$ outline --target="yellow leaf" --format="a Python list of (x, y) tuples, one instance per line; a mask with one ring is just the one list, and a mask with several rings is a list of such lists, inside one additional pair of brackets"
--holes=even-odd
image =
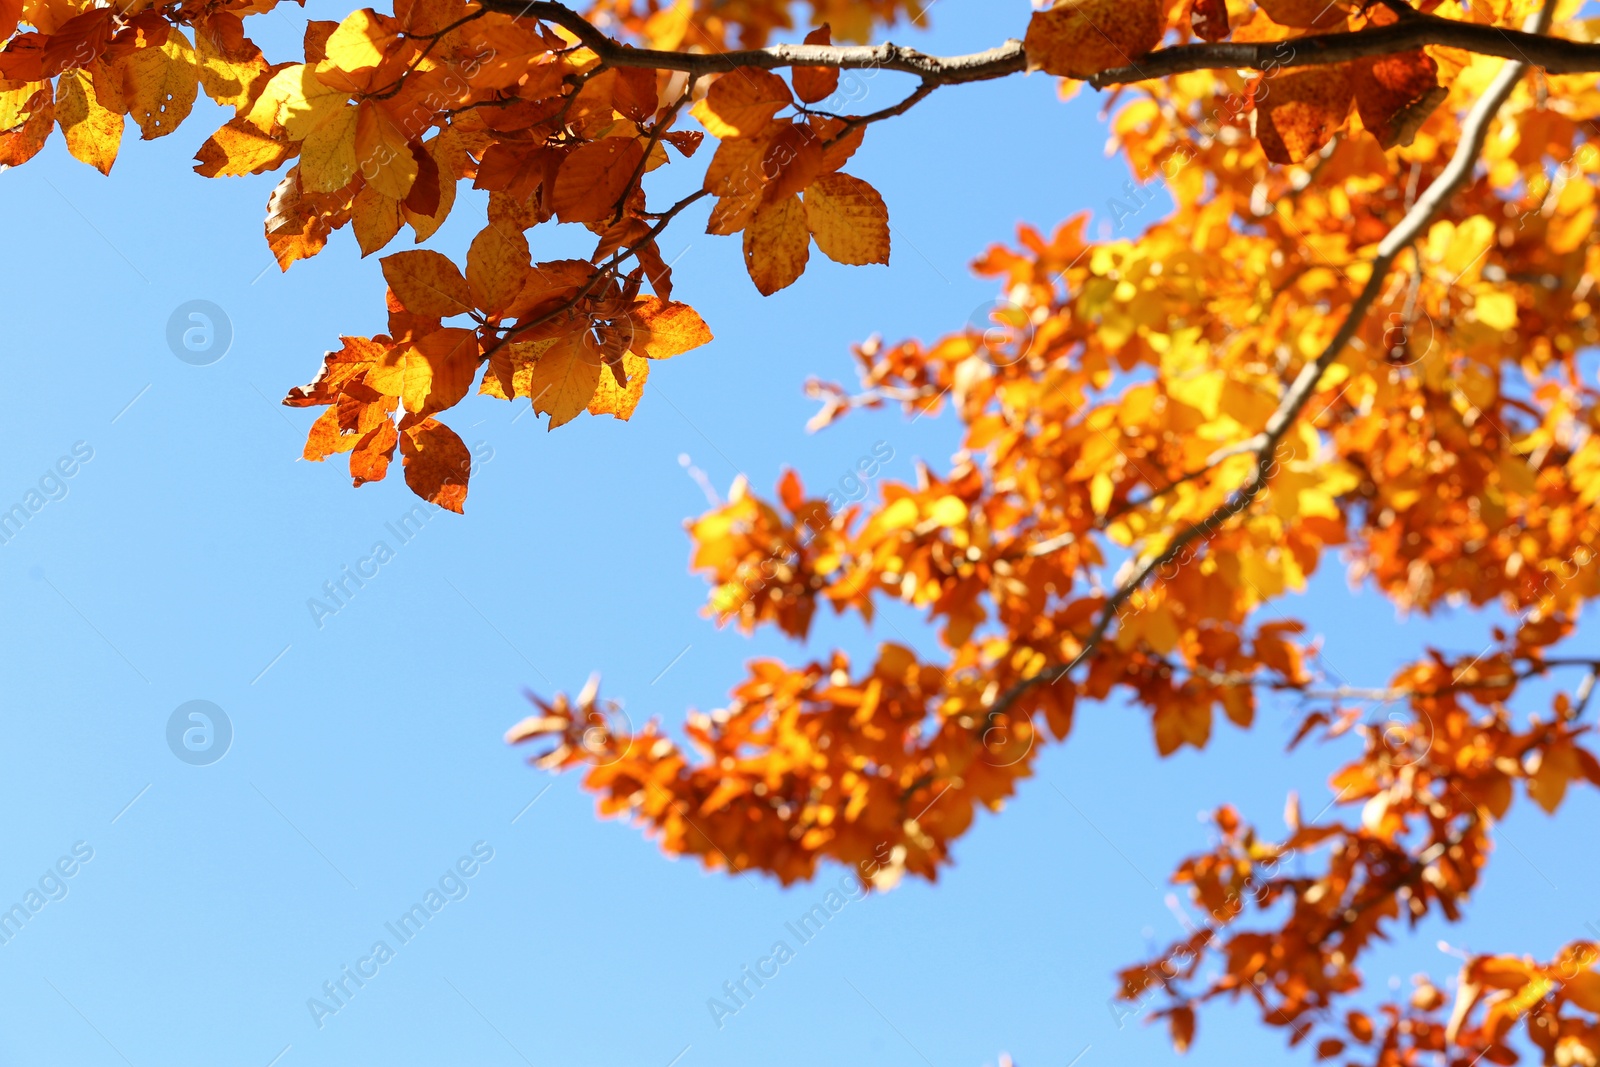
[(190, 113), (198, 93), (199, 73), (193, 49), (182, 33), (174, 28), (161, 45), (137, 48), (123, 59), (123, 93), (130, 115), (140, 127), (143, 139), (151, 139), (168, 134)]
[(256, 81), (270, 69), (259, 48), (244, 38), (240, 17), (230, 12), (219, 12), (195, 22), (195, 45), (201, 84), (208, 96), (220, 105), (243, 108), (252, 101), (251, 90)]
[(411, 151), (407, 136), (399, 127), (386, 109), (371, 100), (360, 104), (353, 145), (361, 173), (367, 184), (397, 200), (403, 200), (410, 192), (419, 172), (418, 164)]
[(1436, 259), (1452, 284), (1475, 282), (1481, 269), (1481, 265), (1494, 239), (1496, 229), (1490, 219), (1476, 214), (1457, 225), (1442, 221), (1430, 228), (1428, 243), (1429, 258)]
[(938, 499), (929, 510), (927, 519), (940, 527), (947, 528), (955, 527), (966, 521), (968, 514), (968, 508), (965, 502), (950, 494)]
[(909, 528), (915, 525), (919, 518), (919, 511), (914, 500), (908, 497), (901, 497), (884, 509), (873, 521), (873, 525), (880, 527), (885, 532)]
[(10, 130), (22, 125), (32, 112), (32, 106), (40, 89), (48, 87), (46, 82), (27, 82), (0, 89), (0, 130)]
[(1097, 516), (1102, 516), (1106, 514), (1114, 493), (1114, 484), (1111, 478), (1104, 473), (1097, 473), (1092, 478), (1090, 484), (1091, 507)]
[(361, 9), (347, 15), (326, 41), (324, 57), (343, 71), (352, 72), (365, 68), (375, 67), (382, 61), (385, 48), (395, 39), (395, 35), (384, 29), (371, 9)]
[(284, 126), (291, 140), (302, 140), (347, 104), (348, 96), (345, 91), (328, 86), (316, 78), (311, 67), (303, 63), (281, 69), (268, 83), (249, 113), (250, 120), (264, 130), (275, 124)]
[(310, 192), (333, 192), (344, 188), (353, 179), (357, 166), (356, 133), (358, 109), (341, 104), (326, 114), (326, 119), (309, 131), (301, 145), (300, 171), (303, 187)]
[(619, 385), (609, 369), (601, 373), (597, 388), (586, 409), (595, 416), (609, 414), (621, 420), (629, 419), (641, 398), (650, 368), (648, 360), (630, 352), (623, 356), (623, 368), (627, 381), (626, 386)]
[(803, 192), (808, 227), (819, 248), (835, 262), (854, 265), (874, 263), (888, 264), (890, 255), (890, 234), (887, 209), (882, 198), (869, 183), (842, 173), (821, 175)]
[(1226, 382), (1226, 375), (1220, 371), (1212, 370), (1170, 379), (1167, 383), (1167, 391), (1172, 398), (1194, 409), (1207, 421), (1217, 418)]
[(103, 107), (95, 96), (90, 75), (81, 69), (63, 72), (57, 84), (55, 115), (64, 135), (69, 152), (76, 158), (95, 167), (104, 174), (108, 174), (116, 158), (124, 125), (123, 115)]
[(1497, 331), (1505, 331), (1516, 327), (1518, 316), (1516, 300), (1512, 295), (1502, 292), (1480, 292), (1476, 297), (1474, 309), (1477, 320), (1484, 325)]

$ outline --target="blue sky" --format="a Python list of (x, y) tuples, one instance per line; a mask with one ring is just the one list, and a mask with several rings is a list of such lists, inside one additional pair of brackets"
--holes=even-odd
[[(306, 381), (338, 334), (381, 331), (383, 280), (346, 231), (284, 276), (272, 265), (259, 222), (275, 176), (210, 181), (190, 173), (190, 156), (226, 115), (206, 102), (168, 139), (126, 142), (109, 181), (67, 156), (58, 136), (38, 159), (1, 176), (8, 324), (0, 508), (44, 484), (53, 497), (0, 551), (4, 847), (0, 852), (0, 904), (45, 883), (53, 898), (0, 951), (0, 1064), (564, 1064), (645, 1067), (876, 1062), (891, 1067), (978, 1067), (1009, 1051), (1023, 1067), (1172, 1062), (1165, 1035), (1111, 1011), (1112, 973), (1179, 934), (1164, 874), (1210, 840), (1196, 816), (1227, 800), (1271, 830), (1292, 787), (1314, 808), (1342, 751), (1310, 748), (1281, 759), (1294, 709), (1269, 704), (1249, 735), (1223, 726), (1208, 751), (1157, 760), (1145, 718), (1114, 705), (1082, 711), (1070, 743), (1050, 749), (1002, 817), (981, 817), (944, 880), (852, 902), (804, 945), (785, 932), (844, 872), (788, 890), (667, 860), (627, 826), (597, 820), (575, 777), (549, 778), (500, 740), (525, 711), (521, 689), (576, 691), (594, 669), (636, 719), (716, 707), (752, 654), (805, 655), (776, 638), (719, 631), (698, 615), (706, 587), (689, 573), (683, 523), (707, 505), (682, 455), (723, 491), (739, 472), (765, 491), (789, 463), (812, 485), (834, 483), (882, 441), (895, 451), (885, 476), (910, 480), (917, 456), (941, 466), (958, 439), (951, 421), (868, 413), (808, 436), (805, 377), (853, 380), (851, 342), (953, 331), (995, 295), (965, 264), (1023, 220), (1046, 228), (1084, 208), (1102, 218), (1128, 174), (1103, 154), (1102, 100), (1088, 93), (1063, 106), (1045, 77), (943, 90), (907, 116), (874, 129), (850, 169), (885, 193), (895, 232), (892, 268), (840, 268), (816, 256), (800, 284), (764, 301), (744, 277), (737, 240), (704, 236), (691, 214), (664, 239), (681, 290), (717, 332), (716, 343), (657, 367), (633, 422), (582, 418), (554, 434), (510, 404), (474, 397), (447, 417), (480, 459), (465, 517), (439, 514), (403, 545), (386, 528), (414, 505), (399, 479), (353, 491), (340, 465), (297, 460), (312, 413), (278, 406), (287, 387)], [(1574, 827), (1595, 824), (1594, 796), (1578, 791), (1557, 824), (1520, 803), (1465, 928), (1424, 930), (1375, 955), (1370, 979), (1455, 970), (1434, 941), (1545, 954), (1600, 920), (1595, 861), (1570, 847)], [(1482, 619), (1397, 630), (1393, 609), (1328, 570), (1291, 610), (1327, 636), (1328, 660), (1355, 683), (1379, 681), (1425, 637), (1474, 652), (1486, 640)], [(933, 33), (896, 38), (946, 52), (987, 47), (1024, 29), (1027, 5), (942, 0)], [(1191, 1064), (1280, 1060), (1281, 1036), (1222, 1006), (1203, 1015)], [(176, 359), (165, 338), (174, 309), (198, 299), (223, 308), (233, 336), (225, 358), (204, 367)], [(194, 767), (168, 750), (168, 720), (191, 700), (223, 709), (234, 734), (225, 759)], [(318, 628), (306, 603), (384, 539), (396, 552), (346, 606)], [(796, 952), (744, 1008), (718, 1028), (706, 1004), (784, 939)], [(889, 613), (875, 632), (827, 619), (812, 641), (865, 654), (884, 639), (930, 644), (909, 615)], [(395, 951), (336, 1013), (316, 1018), (306, 1005), (384, 941)], [(480, 201), (465, 195), (433, 246), (459, 256), (483, 221)], [(285, 56), (306, 18), (291, 8), (251, 20), (269, 55)], [(403, 945), (387, 928), (432, 889), (449, 902)], [(536, 259), (566, 254), (565, 238), (535, 231)], [(872, 107), (905, 89), (885, 73), (868, 85)]]

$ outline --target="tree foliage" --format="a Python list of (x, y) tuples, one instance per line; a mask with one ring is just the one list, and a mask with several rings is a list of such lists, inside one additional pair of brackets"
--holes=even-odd
[[(1242, 998), (1322, 1058), (1377, 1065), (1600, 1061), (1597, 945), (1578, 940), (1544, 961), (1507, 952), (1468, 959), (1452, 996), (1424, 980), (1407, 1000), (1370, 1008), (1359, 964), (1374, 941), (1432, 915), (1461, 919), (1507, 812), (1524, 798), (1553, 815), (1574, 784), (1600, 785), (1586, 710), (1600, 662), (1562, 652), (1583, 603), (1599, 593), (1600, 412), (1580, 364), (1595, 335), (1598, 30), (1571, 0), (1063, 0), (1029, 17), (996, 14), (997, 34), (1022, 34), (986, 52), (943, 58), (869, 40), (923, 14), (917, 0), (816, 0), (801, 25), (789, 0), (597, 0), (587, 11), (537, 0), (408, 0), (308, 26), (301, 58), (268, 59), (245, 26), (276, 0), (0, 1), (0, 164), (27, 162), (58, 127), (72, 156), (109, 173), (129, 116), (145, 140), (176, 130), (202, 91), (236, 113), (199, 148), (197, 172), (214, 178), (281, 171), (267, 205), (266, 240), (284, 270), (349, 225), (364, 256), (386, 248), (406, 226), (424, 243), (452, 211), (460, 181), (488, 192), (487, 220), (461, 264), (426, 248), (384, 255), (388, 334), (346, 338), (287, 404), (320, 408), (304, 456), (346, 454), (355, 484), (383, 479), (397, 447), (412, 491), (460, 512), (471, 461), (441, 416), (472, 392), (531, 403), (553, 429), (587, 413), (629, 418), (653, 364), (707, 343), (710, 329), (675, 293), (657, 238), (703, 200), (710, 234), (741, 237), (748, 274), (762, 295), (796, 284), (815, 249), (842, 264), (889, 262), (888, 205), (847, 167), (873, 127), (964, 83), (1045, 72), (1063, 93), (1109, 89), (1111, 138), (1140, 183), (1161, 182), (1176, 208), (1131, 239), (1091, 240), (1082, 215), (989, 249), (974, 266), (1004, 293), (992, 329), (857, 348), (861, 387), (814, 382), (819, 427), (867, 407), (955, 417), (966, 434), (952, 465), (843, 508), (786, 474), (769, 500), (745, 485), (691, 526), (694, 567), (710, 581), (709, 616), (804, 639), (819, 607), (868, 619), (887, 601), (919, 608), (940, 633), (937, 656), (888, 643), (863, 664), (840, 652), (799, 667), (757, 660), (722, 711), (688, 717), (681, 745), (654, 722), (633, 728), (595, 687), (545, 701), (509, 738), (545, 741), (544, 767), (583, 767), (604, 814), (636, 820), (670, 852), (791, 882), (840, 861), (882, 889), (906, 874), (934, 879), (980, 807), (998, 810), (1048, 742), (1068, 739), (1077, 707), (1117, 698), (1147, 714), (1159, 753), (1206, 746), (1218, 718), (1248, 730), (1263, 692), (1293, 694), (1305, 709), (1296, 740), (1353, 738), (1357, 752), (1330, 777), (1334, 800), (1308, 819), (1292, 796), (1277, 837), (1220, 808), (1217, 845), (1175, 869), (1210, 921), (1121, 977), (1120, 997), (1167, 1019), (1178, 1049), (1195, 1039), (1197, 1010), (1216, 997)], [(1263, 617), (1316, 571), (1329, 551), (1404, 611), (1501, 607), (1511, 619), (1478, 654), (1435, 650), (1375, 688), (1332, 678), (1303, 622)], [(875, 112), (851, 114), (840, 73), (865, 68), (910, 74), (907, 95)], [(532, 262), (526, 231), (547, 224), (588, 228), (596, 244), (589, 259)], [(702, 167), (697, 191), (673, 203), (647, 198), (655, 170)], [(1545, 709), (1528, 708), (1527, 683), (1570, 675), (1582, 682)]]

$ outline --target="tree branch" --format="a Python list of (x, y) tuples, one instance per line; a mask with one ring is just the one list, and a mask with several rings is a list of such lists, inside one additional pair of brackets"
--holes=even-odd
[[(1220, 69), (1264, 70), (1325, 65), (1404, 52), (1430, 45), (1441, 45), (1539, 67), (1553, 74), (1600, 72), (1600, 44), (1548, 37), (1540, 33), (1448, 19), (1416, 12), (1394, 24), (1351, 32), (1318, 34), (1277, 41), (1195, 43), (1155, 50), (1124, 66), (1102, 72), (1086, 80), (1096, 88), (1155, 79), (1193, 71)], [(565, 4), (536, 0), (479, 0), (483, 9), (519, 18), (531, 18), (564, 28), (608, 65), (683, 71), (696, 76), (743, 68), (774, 69), (803, 66), (894, 71), (917, 75), (933, 86), (992, 80), (1028, 71), (1023, 42), (1013, 39), (986, 51), (954, 56), (935, 56), (891, 43), (874, 46), (782, 44), (759, 49), (703, 53), (634, 48), (612, 38)]]
[(882, 69), (919, 75), (940, 85), (989, 80), (1025, 71), (1026, 63), (1022, 42), (1013, 39), (994, 49), (962, 56), (936, 57), (890, 43), (876, 46), (835, 46), (782, 44), (760, 49), (698, 53), (634, 48), (616, 41), (566, 5), (542, 0), (479, 0), (486, 9), (511, 16), (532, 18), (562, 27), (597, 54), (605, 65), (682, 71), (695, 75), (727, 72), (739, 68), (774, 69), (801, 66), (815, 66), (845, 69)]
[[(1118, 586), (1100, 611), (1095, 624), (1077, 654), (1067, 662), (1019, 682), (996, 700), (989, 713), (990, 718), (1005, 713), (1024, 693), (1040, 684), (1052, 684), (1066, 677), (1098, 649), (1119, 610), (1157, 570), (1177, 560), (1191, 544), (1211, 534), (1246, 508), (1264, 491), (1276, 467), (1278, 446), (1309, 402), (1329, 367), (1339, 358), (1379, 296), (1388, 273), (1401, 252), (1417, 238), (1455, 193), (1465, 185), (1480, 155), (1492, 120), (1528, 69), (1527, 62), (1507, 62), (1465, 118), (1456, 150), (1438, 178), (1422, 193), (1410, 211), (1380, 243), (1367, 281), (1353, 302), (1340, 326), (1316, 360), (1306, 365), (1292, 383), (1259, 436), (1255, 470), (1248, 482), (1207, 516), (1179, 532), (1160, 553), (1148, 559)], [(1543, 32), (1549, 25), (1556, 0), (1546, 0), (1543, 10), (1529, 21), (1530, 31)]]
[(1555, 74), (1600, 71), (1600, 45), (1544, 36), (1538, 33), (1418, 14), (1394, 24), (1351, 32), (1312, 35), (1285, 40), (1252, 43), (1232, 42), (1181, 45), (1152, 52), (1125, 67), (1104, 71), (1087, 80), (1096, 88), (1210, 69), (1249, 69), (1254, 70), (1325, 65), (1413, 50), (1430, 44), (1513, 60), (1523, 66), (1536, 66)]

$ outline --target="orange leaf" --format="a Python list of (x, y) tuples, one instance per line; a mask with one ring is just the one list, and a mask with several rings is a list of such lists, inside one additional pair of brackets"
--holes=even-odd
[(805, 191), (804, 202), (807, 224), (820, 249), (836, 262), (855, 265), (874, 263), (888, 264), (890, 255), (890, 234), (887, 209), (882, 198), (869, 183), (842, 173), (822, 175)]
[(416, 340), (407, 353), (406, 386), (402, 396), (408, 412), (436, 412), (453, 406), (467, 394), (476, 375), (479, 352), (475, 332), (466, 329), (446, 328), (429, 333)]
[(439, 506), (459, 514), (463, 510), (472, 464), (470, 452), (455, 432), (445, 425), (430, 417), (408, 425), (404, 424), (399, 442), (403, 460), (406, 483), (419, 496)]
[(339, 424), (337, 408), (330, 406), (315, 420), (309, 431), (302, 457), (308, 461), (321, 462), (329, 455), (347, 452), (355, 447), (359, 439), (356, 435), (343, 433)]
[(382, 271), (389, 286), (406, 309), (417, 315), (432, 318), (444, 318), (469, 312), (473, 303), (468, 283), (454, 263), (442, 254), (429, 250), (417, 250), (396, 253), (382, 259)]
[(385, 246), (398, 232), (402, 223), (400, 202), (382, 193), (370, 186), (363, 186), (353, 200), (351, 212), (351, 224), (364, 257)]
[(235, 118), (218, 129), (201, 147), (195, 155), (198, 165), (193, 170), (205, 177), (239, 176), (260, 173), (277, 168), (295, 152), (293, 145), (262, 132), (245, 118)]
[(1024, 42), (1029, 68), (1067, 77), (1086, 78), (1109, 69), (1127, 66), (1155, 48), (1165, 30), (1165, 6), (1161, 0), (1061, 0), (1052, 9), (1033, 13)]
[(586, 408), (599, 387), (602, 365), (598, 352), (585, 342), (582, 334), (572, 334), (564, 337), (538, 357), (531, 369), (528, 389), (532, 393), (534, 411), (550, 414), (549, 430), (569, 422)]
[(360, 106), (355, 126), (354, 145), (358, 170), (369, 185), (398, 200), (405, 200), (419, 174), (419, 165), (411, 150), (408, 137), (385, 108), (375, 101), (365, 101)]
[(552, 205), (560, 221), (587, 223), (604, 221), (616, 212), (644, 158), (644, 148), (636, 138), (608, 137), (578, 147), (562, 163), (554, 184)]
[(770, 295), (792, 284), (803, 272), (809, 257), (809, 235), (806, 209), (799, 197), (790, 196), (764, 205), (758, 209), (745, 230), (744, 251), (747, 268), (758, 290), (764, 295)]
[(1259, 6), (1271, 20), (1281, 26), (1328, 30), (1337, 27), (1342, 28), (1347, 21), (1347, 11), (1329, 0), (1259, 0)]
[(1437, 82), (1438, 66), (1432, 58), (1420, 50), (1355, 61), (1353, 65), (1355, 103), (1362, 125), (1375, 136), (1384, 150), (1398, 145), (1409, 145), (1422, 124), (1449, 93)]
[(742, 69), (722, 76), (713, 83), (706, 96), (691, 108), (691, 112), (712, 135), (722, 140), (746, 137), (762, 132), (780, 109), (794, 103), (788, 86), (781, 77), (768, 71)]
[(492, 223), (474, 238), (468, 252), (466, 278), (474, 305), (486, 314), (495, 315), (505, 310), (521, 291), (528, 272), (530, 256), (527, 240), (522, 233)]
[(705, 172), (703, 187), (719, 198), (708, 221), (707, 232), (716, 235), (728, 235), (743, 229), (762, 202), (768, 177), (763, 168), (771, 134), (766, 136), (722, 141)]
[[(824, 100), (836, 91), (840, 80), (840, 71), (836, 68), (810, 67), (795, 67), (791, 73), (795, 93), (801, 101), (810, 104)], [(824, 24), (808, 34), (804, 40), (807, 45), (831, 45), (831, 26)]]
[(385, 417), (378, 425), (361, 437), (350, 456), (350, 467), (353, 483), (357, 487), (368, 482), (382, 480), (386, 475), (398, 439), (394, 423)]
[(811, 127), (803, 123), (791, 123), (783, 126), (771, 140), (762, 158), (761, 169), (767, 181), (764, 196), (770, 199), (799, 194), (824, 170), (824, 154), (820, 141)]
[(629, 321), (634, 333), (629, 346), (634, 353), (653, 359), (665, 359), (701, 346), (713, 340), (713, 335), (698, 313), (687, 304), (668, 302), (652, 296), (639, 299), (630, 311)]
[(1544, 750), (1539, 761), (1537, 769), (1528, 779), (1527, 788), (1530, 796), (1546, 813), (1553, 814), (1564, 798), (1569, 780), (1580, 776), (1581, 772), (1575, 750), (1569, 741), (1557, 741)]
[(1171, 1038), (1176, 1052), (1185, 1053), (1192, 1043), (1195, 1031), (1196, 1020), (1194, 1010), (1187, 1006), (1180, 1006), (1172, 1009), (1169, 1016)]
[(1354, 93), (1348, 65), (1333, 65), (1282, 74), (1274, 77), (1259, 76), (1250, 84), (1249, 95), (1254, 106), (1254, 131), (1268, 159), (1279, 164), (1298, 163), (1323, 147), (1346, 123)]

